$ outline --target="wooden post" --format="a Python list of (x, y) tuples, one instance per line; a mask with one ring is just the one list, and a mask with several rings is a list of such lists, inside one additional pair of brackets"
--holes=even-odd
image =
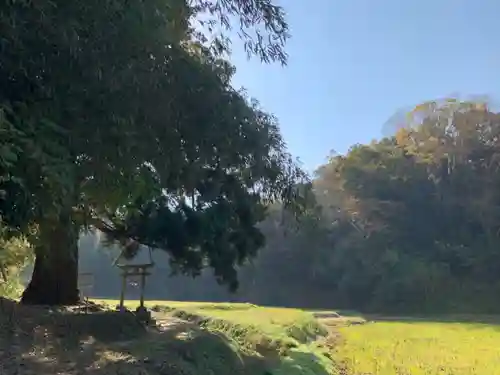
[(120, 296), (120, 306), (119, 304), (120, 311), (123, 311), (124, 305), (124, 300), (126, 287), (127, 271), (124, 269), (122, 272), (122, 284)]
[(141, 270), (141, 276), (140, 295), (140, 307), (143, 308), (144, 306), (144, 295), (146, 280), (146, 270), (147, 269), (143, 268)]

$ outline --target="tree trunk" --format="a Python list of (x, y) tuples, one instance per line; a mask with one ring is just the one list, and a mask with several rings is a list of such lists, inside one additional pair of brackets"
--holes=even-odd
[(45, 221), (40, 227), (40, 243), (35, 246), (35, 262), (31, 280), (29, 284), (22, 295), (21, 302), (26, 304), (49, 305), (73, 305), (79, 303), (78, 278), (78, 227), (72, 222), (70, 213), (60, 216), (58, 221), (50, 223)]

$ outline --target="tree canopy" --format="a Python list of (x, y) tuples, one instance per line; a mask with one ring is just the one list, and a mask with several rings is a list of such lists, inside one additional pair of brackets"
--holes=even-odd
[[(254, 225), (264, 218), (266, 202), (276, 200), (291, 201), (293, 186), (305, 177), (286, 150), (276, 118), (260, 109), (258, 103), (233, 88), (229, 82), (235, 69), (210, 45), (201, 43), (200, 33), (192, 27), (193, 17), (204, 11), (227, 26), (229, 16), (241, 20), (241, 30), (256, 30), (256, 40), (248, 32), (243, 36), (246, 48), (265, 61), (286, 61), (282, 46), (288, 35), (282, 9), (269, 2), (235, 1), (194, 2), (154, 0), (132, 2), (117, 0), (5, 2), (0, 6), (2, 37), (0, 45), (0, 129), (2, 133), (0, 152), (0, 213), (3, 226), (15, 233), (30, 234), (37, 258), (28, 299), (40, 301), (41, 290), (56, 292), (65, 289), (74, 296), (54, 296), (54, 303), (74, 300), (75, 286), (62, 288), (64, 268), (75, 284), (76, 238), (83, 228), (96, 227), (118, 241), (132, 239), (146, 245), (168, 250), (180, 271), (197, 273), (204, 266), (212, 266), (220, 281), (236, 287), (235, 265), (252, 256), (263, 243), (263, 237)], [(266, 43), (258, 26), (263, 24), (270, 39)], [(223, 44), (218, 33), (214, 42)]]

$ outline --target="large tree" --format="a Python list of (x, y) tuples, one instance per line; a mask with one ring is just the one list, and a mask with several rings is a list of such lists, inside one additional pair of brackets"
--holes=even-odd
[[(2, 36), (0, 44), (0, 130), (2, 135), (0, 147), (0, 189), (3, 195), (0, 204), (2, 225), (13, 233), (27, 234), (35, 249), (35, 264), (31, 281), (23, 295), (23, 303), (72, 304), (78, 300), (77, 280), (78, 258), (77, 239), (81, 230), (93, 227), (103, 231), (111, 238), (124, 243), (139, 243), (169, 251), (176, 266), (184, 272), (197, 274), (202, 267), (211, 266), (219, 280), (234, 288), (237, 284), (235, 266), (255, 254), (264, 239), (254, 225), (264, 217), (266, 203), (278, 199), (288, 202), (294, 197), (292, 186), (304, 176), (287, 153), (275, 118), (259, 109), (258, 104), (229, 86), (234, 68), (214, 52), (213, 45), (204, 45), (189, 23), (202, 11), (226, 23), (228, 15), (241, 19), (243, 30), (264, 25), (271, 36), (267, 44), (258, 31), (256, 40), (244, 33), (247, 49), (265, 60), (287, 61), (281, 48), (288, 35), (281, 8), (268, 2), (234, 1), (187, 3), (175, 0), (154, 0), (130, 2), (124, 0), (5, 2), (0, 5)], [(214, 42), (221, 44), (219, 35)]]

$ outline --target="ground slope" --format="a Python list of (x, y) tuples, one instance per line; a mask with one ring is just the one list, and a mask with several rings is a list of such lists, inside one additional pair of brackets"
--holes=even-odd
[[(86, 313), (73, 309), (55, 310), (39, 307), (20, 306), (12, 301), (0, 298), (0, 375), (50, 374), (79, 375), (137, 374), (156, 375), (425, 375), (500, 375), (500, 319), (493, 317), (401, 318), (367, 317), (368, 323), (363, 319), (342, 317), (332, 312), (310, 313), (295, 309), (268, 308), (246, 304), (220, 304), (153, 301), (148, 303), (155, 320), (154, 326), (141, 325), (133, 313), (118, 313), (103, 305)], [(128, 306), (133, 309), (137, 306), (137, 302), (130, 302)], [(105, 301), (113, 308), (117, 301)]]
[(183, 375), (215, 374), (220, 375), (281, 375), (330, 375), (336, 371), (330, 358), (324, 331), (309, 314), (297, 310), (279, 309), (267, 309), (250, 305), (204, 305), (188, 304), (183, 307), (172, 303), (154, 303), (156, 325), (147, 327), (139, 323), (133, 313), (120, 313), (109, 310), (104, 306), (85, 312), (72, 309), (57, 310), (40, 307), (21, 306), (12, 301), (2, 299), (0, 307), (0, 373), (8, 375), (40, 374), (93, 375), (116, 374)]

